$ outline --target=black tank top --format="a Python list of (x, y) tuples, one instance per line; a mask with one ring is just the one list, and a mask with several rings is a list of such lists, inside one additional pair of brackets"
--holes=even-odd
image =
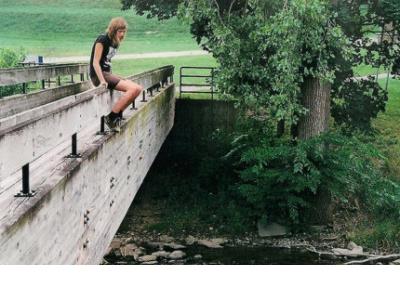
[(100, 66), (102, 71), (107, 72), (111, 72), (111, 58), (115, 55), (117, 51), (117, 47), (114, 47), (111, 40), (108, 35), (103, 34), (98, 36), (98, 37), (94, 43), (92, 49), (90, 61), (90, 76), (96, 76), (96, 74), (93, 65), (95, 46), (98, 43), (102, 43), (103, 47), (103, 51), (100, 60)]

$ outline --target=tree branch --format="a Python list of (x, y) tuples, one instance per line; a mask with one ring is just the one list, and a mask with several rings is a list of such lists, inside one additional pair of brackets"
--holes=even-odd
[(362, 260), (351, 261), (349, 262), (344, 263), (344, 265), (350, 265), (359, 264), (372, 263), (384, 261), (392, 261), (398, 259), (400, 259), (400, 254), (389, 254), (391, 255), (377, 256), (373, 256), (369, 258)]

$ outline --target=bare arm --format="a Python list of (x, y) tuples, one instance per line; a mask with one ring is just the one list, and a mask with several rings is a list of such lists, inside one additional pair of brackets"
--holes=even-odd
[(104, 49), (103, 44), (99, 43), (96, 43), (95, 47), (93, 63), (93, 67), (100, 82), (100, 86), (105, 86), (103, 87), (107, 88), (107, 83), (104, 78), (100, 65), (100, 61), (103, 50)]

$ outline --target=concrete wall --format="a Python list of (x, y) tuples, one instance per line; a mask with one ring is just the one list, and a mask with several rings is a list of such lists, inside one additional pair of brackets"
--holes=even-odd
[(42, 105), (52, 102), (71, 95), (80, 93), (93, 87), (88, 80), (87, 82), (82, 82), (76, 83), (54, 88), (26, 94), (9, 96), (4, 98), (0, 98), (0, 118), (5, 118)]
[(170, 84), (154, 97), (148, 98), (148, 102), (138, 104), (138, 110), (130, 110), (125, 113), (127, 119), (120, 134), (95, 135), (92, 130), (81, 137), (79, 151), (84, 156), (80, 159), (68, 159), (64, 158), (68, 150), (68, 145), (61, 145), (52, 152), (38, 158), (32, 165), (36, 172), (31, 184), (38, 194), (31, 198), (14, 198), (13, 196), (19, 189), (18, 184), (12, 184), (0, 191), (0, 264), (98, 264), (112, 239), (154, 159), (173, 125), (175, 104), (174, 85)]
[(82, 64), (68, 64), (48, 65), (44, 65), (29, 67), (16, 68), (0, 69), (0, 86), (15, 85), (13, 84), (25, 83), (27, 82), (53, 78), (59, 76), (65, 75), (84, 74), (88, 73), (88, 64)]

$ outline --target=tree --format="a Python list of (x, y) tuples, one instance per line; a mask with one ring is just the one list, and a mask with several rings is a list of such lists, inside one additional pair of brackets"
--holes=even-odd
[[(399, 30), (397, 0), (289, 0), (285, 1), (271, 0), (210, 0), (154, 1), (123, 0), (125, 8), (134, 7), (137, 13), (164, 19), (175, 14), (190, 21), (191, 31), (199, 44), (205, 49), (211, 51), (220, 65), (217, 75), (217, 83), (220, 90), (228, 97), (233, 97), (237, 105), (245, 116), (263, 125), (263, 129), (275, 129), (278, 123), (292, 127), (292, 137), (300, 141), (307, 141), (327, 131), (331, 111), (336, 123), (350, 129), (370, 129), (370, 120), (384, 109), (387, 95), (374, 79), (358, 80), (354, 78), (353, 67), (361, 63), (377, 66), (389, 66), (395, 58), (397, 46), (396, 41), (376, 41), (369, 35), (381, 26), (381, 35), (387, 35), (389, 25), (392, 33)], [(330, 215), (321, 211), (329, 211), (330, 191), (321, 184), (318, 189), (314, 189), (319, 196), (320, 214), (322, 221)], [(364, 110), (353, 113), (356, 106), (362, 106)]]

